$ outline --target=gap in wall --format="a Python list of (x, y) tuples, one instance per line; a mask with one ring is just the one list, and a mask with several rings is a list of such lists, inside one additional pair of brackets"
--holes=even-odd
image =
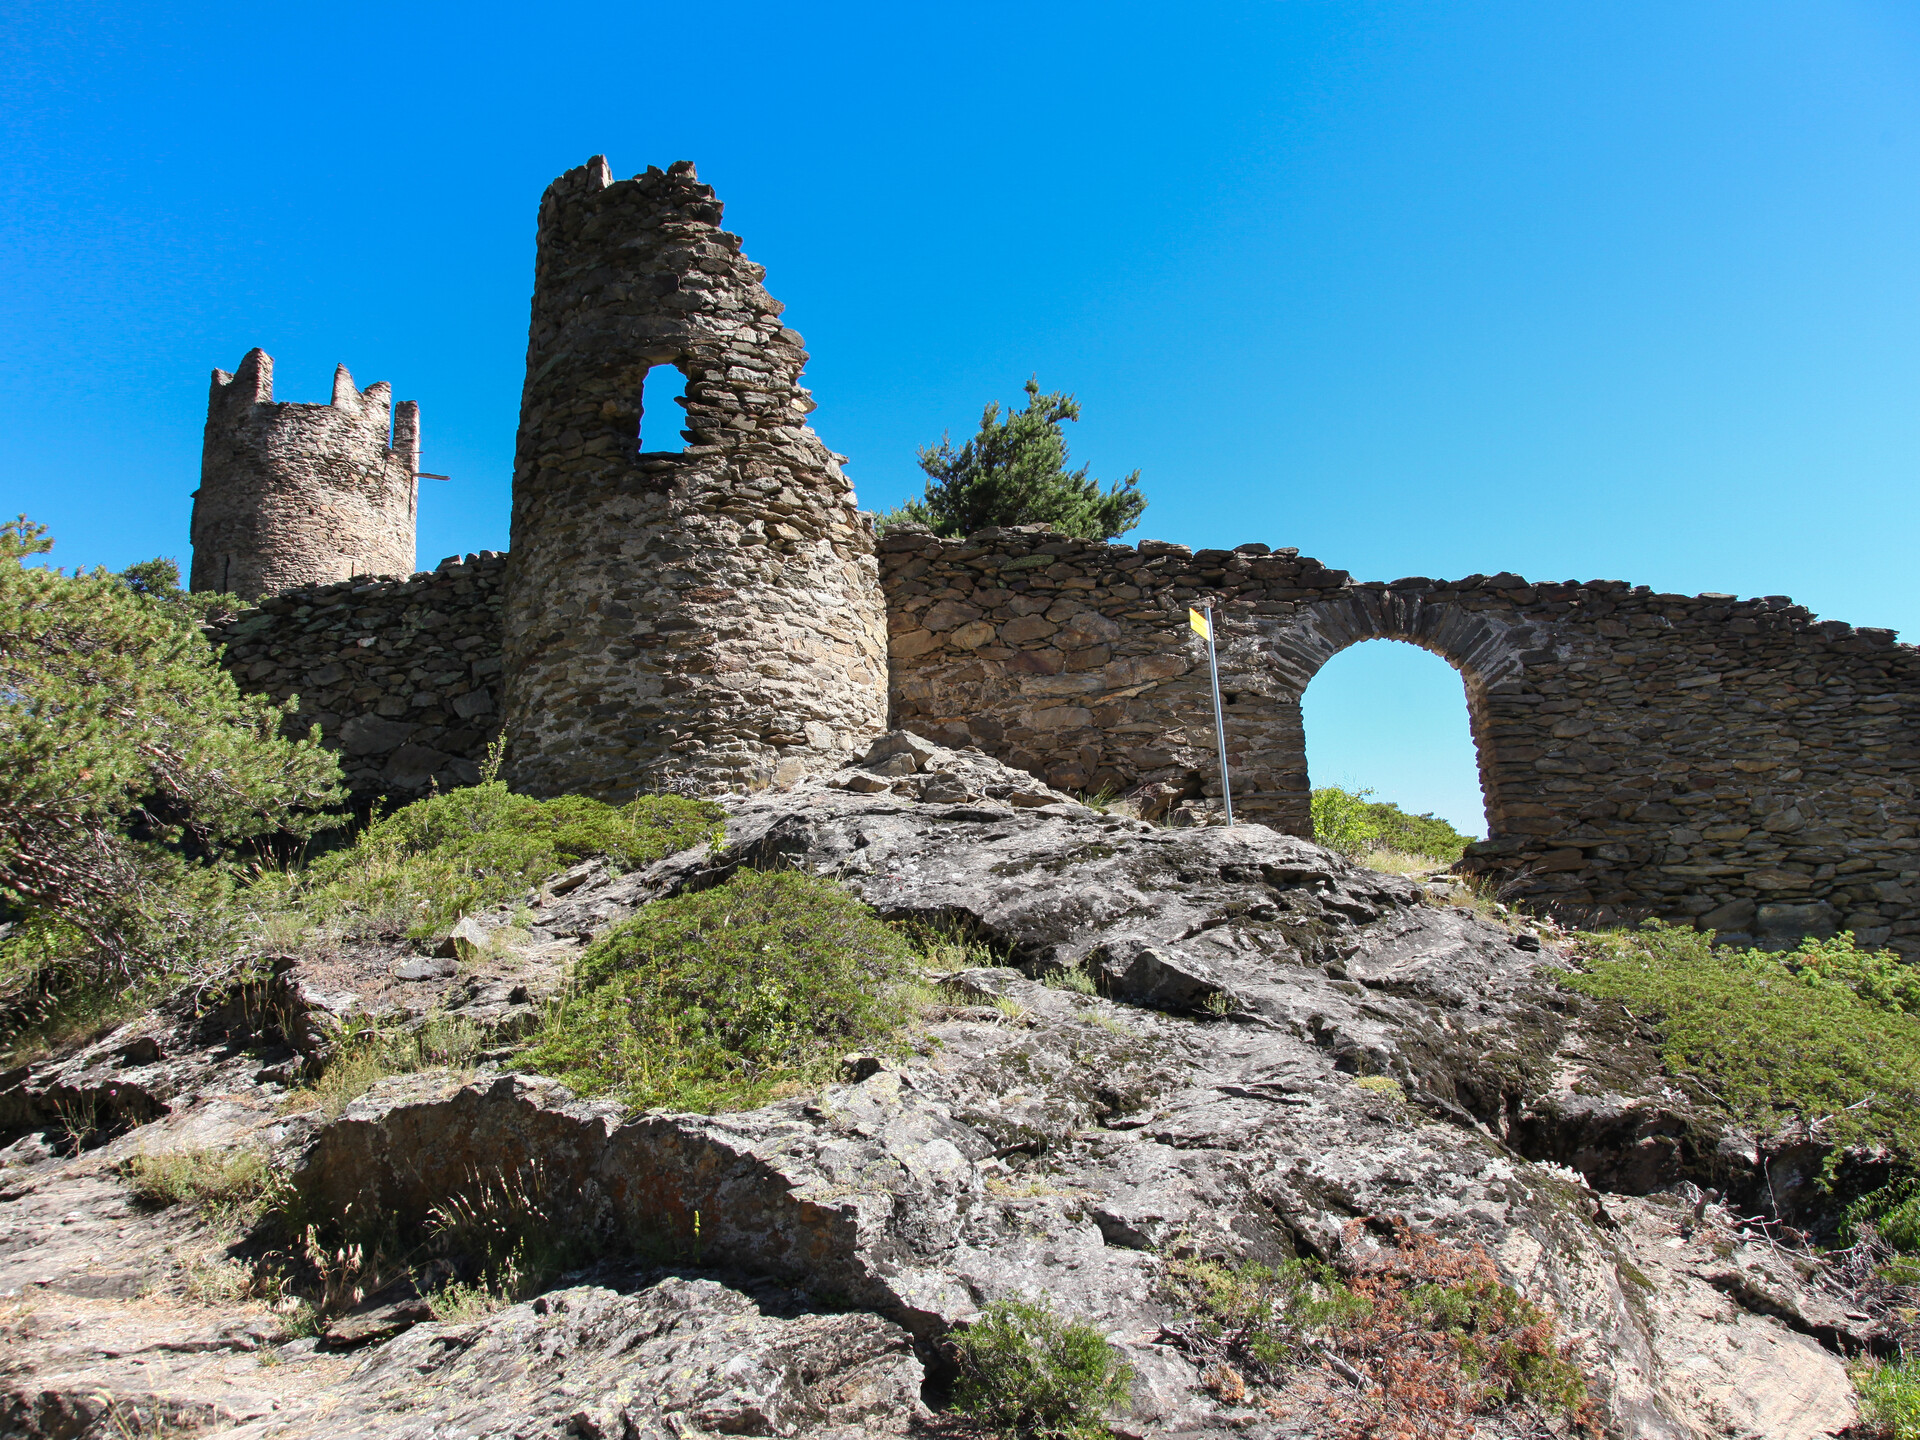
[(639, 447), (641, 453), (683, 453), (686, 443), (682, 433), (686, 421), (685, 411), (677, 401), (684, 396), (687, 378), (674, 364), (662, 364), (650, 368), (643, 379)]
[(1409, 642), (1373, 639), (1346, 648), (1325, 664), (1301, 697), (1310, 785), (1374, 790), (1373, 799), (1392, 802), (1411, 813), (1434, 813), (1465, 834), (1483, 838), (1488, 833), (1463, 679), (1447, 662)]

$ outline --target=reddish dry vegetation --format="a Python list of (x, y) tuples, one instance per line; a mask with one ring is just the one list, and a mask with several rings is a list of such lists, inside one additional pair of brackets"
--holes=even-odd
[(1345, 1272), (1345, 1284), (1370, 1304), (1364, 1313), (1343, 1321), (1328, 1334), (1328, 1349), (1348, 1383), (1330, 1383), (1318, 1408), (1343, 1440), (1459, 1440), (1476, 1434), (1475, 1416), (1519, 1406), (1531, 1412), (1544, 1435), (1551, 1417), (1558, 1433), (1599, 1436), (1602, 1430), (1570, 1346), (1557, 1342), (1555, 1316), (1501, 1282), (1496, 1267), (1480, 1244), (1460, 1248), (1396, 1223), (1392, 1243)]

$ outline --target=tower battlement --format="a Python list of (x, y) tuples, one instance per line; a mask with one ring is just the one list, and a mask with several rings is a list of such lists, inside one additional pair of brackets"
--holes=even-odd
[(196, 591), (229, 591), (251, 599), (297, 587), (369, 575), (407, 575), (414, 569), (420, 417), (415, 402), (393, 403), (386, 381), (358, 389), (344, 364), (337, 368), (329, 404), (275, 402), (272, 359), (257, 347), (246, 355), (234, 372), (212, 371), (201, 475), (191, 522), (193, 557), (189, 586)]

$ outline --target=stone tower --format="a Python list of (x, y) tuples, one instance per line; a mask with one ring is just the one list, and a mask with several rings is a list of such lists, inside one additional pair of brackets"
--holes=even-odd
[(357, 390), (344, 364), (336, 372), (330, 405), (273, 402), (272, 359), (257, 347), (246, 355), (234, 374), (213, 370), (204, 440), (202, 476), (192, 514), (192, 591), (230, 591), (250, 600), (302, 585), (334, 582), (360, 575), (409, 575), (414, 570), (419, 434), (418, 405), (408, 401), (392, 407), (388, 383)]
[[(814, 405), (798, 380), (808, 357), (735, 236), (721, 229), (722, 207), (688, 161), (615, 183), (602, 156), (552, 182), (541, 203), (530, 335), (515, 467), (505, 633), (507, 775), (516, 788), (537, 795), (582, 793), (613, 801), (663, 787), (714, 791), (796, 778), (884, 729), (887, 707), (886, 627), (871, 530), (837, 461), (805, 423)], [(642, 420), (651, 368), (672, 367), (685, 376), (684, 430), (664, 404)], [(685, 450), (659, 443), (677, 430)]]

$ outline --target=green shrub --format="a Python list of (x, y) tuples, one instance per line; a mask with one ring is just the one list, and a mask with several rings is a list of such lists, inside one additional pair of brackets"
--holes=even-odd
[(1897, 1251), (1907, 1255), (1920, 1253), (1920, 1196), (1910, 1195), (1879, 1217), (1876, 1228), (1883, 1239)]
[(1104, 1415), (1127, 1400), (1132, 1373), (1098, 1330), (1082, 1321), (1065, 1320), (1045, 1301), (1002, 1300), (988, 1306), (977, 1321), (952, 1339), (958, 1370), (954, 1392), (955, 1409), (986, 1429), (1002, 1437), (1029, 1437), (1033, 1440), (1088, 1440), (1110, 1434)]
[(1584, 1377), (1569, 1357), (1550, 1343), (1555, 1324), (1547, 1313), (1492, 1276), (1476, 1276), (1443, 1284), (1430, 1283), (1412, 1286), (1402, 1293), (1402, 1303), (1415, 1325), (1437, 1334), (1451, 1335), (1457, 1344), (1460, 1369), (1467, 1380), (1480, 1388), (1480, 1406), (1491, 1407), (1527, 1400), (1570, 1415), (1588, 1398)]
[(1859, 951), (1848, 933), (1786, 954), (1715, 947), (1710, 935), (1650, 921), (1639, 930), (1582, 936), (1586, 972), (1565, 976), (1563, 985), (1589, 995), (1623, 1002), (1635, 1016), (1655, 1022), (1666, 1066), (1738, 1120), (1766, 1129), (1792, 1117), (1822, 1121), (1822, 1133), (1839, 1145), (1886, 1144), (1905, 1166), (1920, 1158), (1920, 1016), (1909, 1012), (1911, 969), (1896, 958)]
[(274, 1179), (265, 1155), (257, 1150), (216, 1151), (202, 1149), (135, 1154), (120, 1169), (132, 1197), (140, 1204), (155, 1209), (191, 1203), (217, 1222), (238, 1226), (247, 1223), (265, 1201)]
[(511, 793), (502, 781), (493, 781), (420, 800), (374, 822), (349, 847), (320, 857), (301, 875), (287, 877), (277, 896), (269, 879), (260, 884), (263, 912), (283, 903), (302, 912), (310, 922), (347, 934), (403, 932), (417, 939), (442, 934), (459, 916), (496, 905), (586, 858), (605, 855), (616, 869), (634, 869), (673, 853), (721, 838), (721, 809), (711, 803), (674, 796), (643, 796), (620, 808), (575, 795), (542, 800)]
[[(1920, 1175), (1906, 1173), (1897, 1175), (1887, 1183), (1854, 1199), (1845, 1210), (1838, 1228), (1841, 1244), (1858, 1243), (1862, 1226), (1870, 1224), (1884, 1242), (1900, 1255), (1893, 1264), (1903, 1276), (1915, 1269), (1914, 1261), (1908, 1258), (1920, 1253)], [(1883, 1272), (1890, 1283), (1913, 1283), (1907, 1279), (1895, 1279)]]
[(1920, 1440), (1920, 1358), (1903, 1355), (1896, 1361), (1876, 1364), (1865, 1360), (1857, 1364), (1852, 1372), (1863, 1418), (1881, 1434), (1893, 1440)]
[(1473, 838), (1456, 831), (1448, 822), (1431, 814), (1411, 814), (1392, 803), (1367, 799), (1374, 793), (1370, 788), (1351, 792), (1340, 787), (1322, 787), (1311, 791), (1311, 810), (1315, 842), (1350, 858), (1364, 858), (1370, 851), (1381, 849), (1447, 863), (1457, 861)]
[(721, 886), (656, 902), (604, 935), (581, 957), (573, 992), (551, 1011), (519, 1063), (555, 1076), (582, 1095), (609, 1094), (636, 1108), (734, 1109), (763, 1103), (778, 1087), (817, 1080), (847, 1048), (882, 1040), (904, 1017), (898, 994), (916, 956), (903, 936), (833, 882), (795, 871), (741, 871)]
[(1177, 1257), (1167, 1261), (1167, 1281), (1176, 1303), (1197, 1318), (1199, 1338), (1249, 1370), (1256, 1380), (1275, 1380), (1309, 1332), (1349, 1322), (1369, 1313), (1372, 1304), (1342, 1283), (1331, 1267), (1313, 1260), (1287, 1259), (1272, 1267), (1257, 1263)]

